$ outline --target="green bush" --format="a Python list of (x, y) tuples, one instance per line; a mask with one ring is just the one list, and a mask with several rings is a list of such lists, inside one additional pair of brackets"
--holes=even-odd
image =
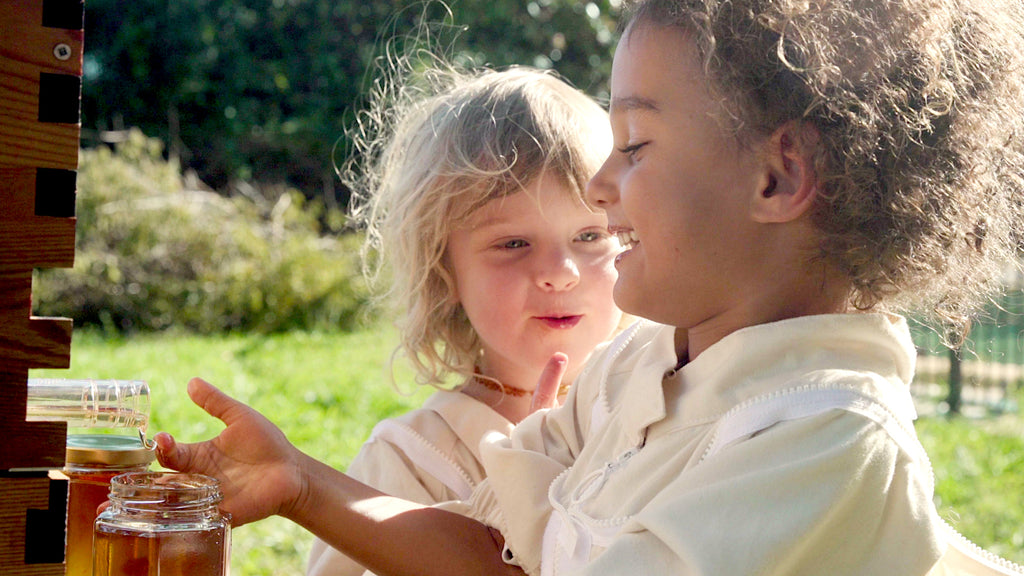
[(205, 189), (195, 178), (182, 177), (178, 162), (163, 159), (161, 143), (132, 130), (127, 139), (112, 149), (105, 147), (81, 151), (78, 179), (76, 263), (73, 269), (40, 270), (34, 284), (35, 314), (73, 317), (77, 326), (96, 325), (115, 331), (158, 330), (174, 327), (204, 333), (232, 330), (271, 332), (293, 329), (351, 327), (369, 300), (359, 272), (357, 234), (325, 234), (319, 222), (339, 220), (291, 189), (258, 190), (246, 184), (236, 185), (234, 194), (228, 197)]

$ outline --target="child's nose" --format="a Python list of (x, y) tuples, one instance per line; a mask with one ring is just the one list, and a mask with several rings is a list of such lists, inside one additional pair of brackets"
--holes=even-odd
[(614, 180), (611, 173), (613, 169), (613, 157), (608, 157), (586, 186), (585, 195), (589, 203), (599, 207), (603, 206), (614, 201), (614, 197), (616, 193), (614, 185)]
[(549, 254), (539, 265), (536, 279), (539, 287), (547, 291), (565, 291), (574, 287), (580, 282), (580, 273), (578, 265), (572, 256), (565, 251), (557, 250)]

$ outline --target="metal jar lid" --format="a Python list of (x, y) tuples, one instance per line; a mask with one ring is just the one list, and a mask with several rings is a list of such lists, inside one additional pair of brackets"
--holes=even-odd
[(138, 436), (126, 436), (94, 434), (67, 435), (66, 454), (66, 463), (70, 465), (121, 466), (134, 466), (152, 463), (155, 458), (155, 452), (143, 446)]

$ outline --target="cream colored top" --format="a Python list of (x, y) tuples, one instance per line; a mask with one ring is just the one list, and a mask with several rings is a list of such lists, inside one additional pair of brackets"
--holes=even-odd
[(908, 388), (914, 370), (915, 350), (904, 319), (880, 314), (842, 314), (798, 318), (744, 329), (727, 336), (675, 373), (673, 328), (643, 321), (624, 331), (603, 353), (593, 356), (561, 408), (527, 417), (508, 438), (488, 438), (480, 451), (489, 476), (468, 502), (441, 505), (498, 527), (506, 537), (506, 558), (532, 574), (766, 576), (925, 575), (946, 548), (934, 506), (932, 469), (911, 425), (916, 415)]
[[(399, 417), (379, 422), (350, 465), (347, 474), (386, 493), (423, 504), (468, 498), (486, 474), (480, 460), (479, 441), (487, 432), (506, 436), (513, 427), (512, 423), (485, 404), (459, 392), (439, 391), (426, 400), (423, 406)], [(313, 544), (307, 571), (308, 576), (345, 576), (365, 573), (363, 567), (317, 538)]]

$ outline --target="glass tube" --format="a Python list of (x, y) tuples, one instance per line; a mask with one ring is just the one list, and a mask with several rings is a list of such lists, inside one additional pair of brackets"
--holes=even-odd
[(28, 393), (26, 415), (26, 421), (64, 421), (71, 427), (135, 428), (145, 431), (150, 411), (149, 385), (144, 381), (130, 380), (52, 379), (28, 379)]

